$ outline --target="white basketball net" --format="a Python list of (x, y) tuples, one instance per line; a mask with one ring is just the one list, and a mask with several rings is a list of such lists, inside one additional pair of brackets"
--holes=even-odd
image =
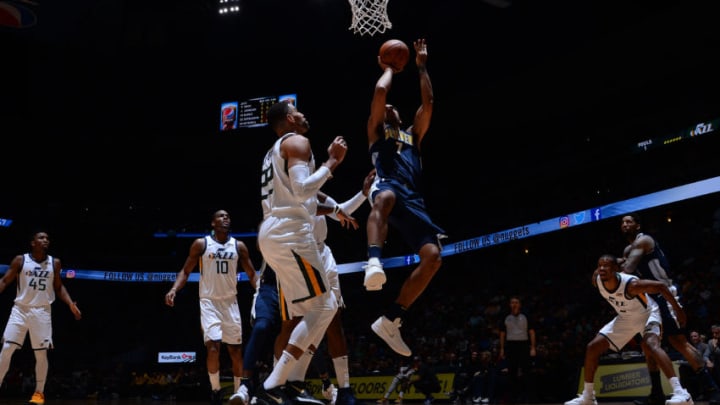
[(389, 0), (348, 0), (351, 6), (353, 15), (351, 27), (349, 27), (354, 33), (362, 35), (367, 34), (371, 36), (377, 33), (384, 33), (386, 29), (392, 28), (392, 24), (389, 20), (387, 12), (387, 7)]

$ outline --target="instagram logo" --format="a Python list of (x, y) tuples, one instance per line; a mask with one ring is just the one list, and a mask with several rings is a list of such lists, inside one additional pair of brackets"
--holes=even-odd
[(564, 228), (566, 228), (570, 226), (570, 220), (569, 216), (563, 216), (559, 218), (559, 224), (561, 229)]

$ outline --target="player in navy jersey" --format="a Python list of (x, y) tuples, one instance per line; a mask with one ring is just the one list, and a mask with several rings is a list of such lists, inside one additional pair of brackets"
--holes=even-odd
[(224, 396), (220, 382), (220, 350), (222, 343), (226, 345), (232, 364), (235, 392), (231, 398), (231, 405), (246, 404), (250, 401), (247, 382), (243, 382), (242, 322), (237, 297), (238, 267), (243, 269), (251, 283), (256, 283), (256, 273), (246, 245), (241, 241), (235, 239), (230, 233), (231, 220), (228, 211), (218, 210), (213, 214), (211, 225), (213, 230), (211, 235), (195, 239), (191, 245), (185, 263), (178, 273), (172, 287), (165, 296), (165, 303), (169, 306), (174, 306), (177, 291), (184, 287), (191, 272), (198, 266), (200, 273), (199, 292), (200, 315), (204, 341), (207, 351), (206, 365), (211, 386), (211, 405), (220, 405)]
[[(630, 213), (623, 216), (621, 222), (621, 231), (628, 243), (623, 252), (622, 269), (625, 273), (634, 274), (643, 279), (655, 280), (665, 283), (673, 293), (678, 292), (672, 281), (669, 262), (657, 240), (641, 231), (641, 219), (639, 213)], [(662, 317), (663, 335), (668, 341), (688, 362), (698, 377), (705, 395), (711, 404), (720, 404), (720, 390), (707, 369), (701, 353), (688, 341), (685, 329), (680, 326), (675, 316), (664, 297), (658, 294), (651, 295), (658, 303)], [(647, 398), (635, 401), (637, 405), (661, 405), (666, 399), (662, 388), (658, 368), (649, 360), (648, 367), (651, 379), (651, 392)]]
[(48, 350), (53, 348), (51, 311), (51, 307), (57, 296), (69, 306), (76, 320), (81, 319), (81, 312), (70, 296), (61, 279), (61, 260), (48, 254), (50, 242), (48, 233), (41, 231), (33, 234), (30, 244), (32, 251), (15, 257), (0, 282), (0, 293), (4, 291), (13, 281), (17, 280), (16, 297), (4, 332), (0, 354), (0, 385), (9, 369), (12, 356), (16, 349), (22, 348), (25, 338), (29, 333), (31, 346), (36, 360), (35, 369), (36, 386), (29, 404), (44, 405), (44, 390), (49, 367), (48, 360)]
[(406, 312), (426, 288), (441, 266), (441, 250), (440, 239), (445, 237), (444, 230), (434, 223), (427, 212), (422, 191), (422, 166), (420, 150), (421, 144), (429, 128), (433, 111), (433, 89), (426, 66), (428, 55), (426, 41), (418, 38), (414, 43), (415, 59), (420, 81), (421, 104), (415, 113), (412, 125), (403, 130), (399, 111), (392, 105), (386, 103), (395, 72), (392, 67), (383, 63), (378, 56), (378, 63), (383, 72), (376, 83), (367, 128), (370, 156), (376, 171), (376, 178), (370, 193), (369, 200), (372, 206), (367, 223), (368, 262), (365, 268), (364, 286), (369, 291), (380, 290), (386, 281), (386, 276), (381, 262), (382, 248), (387, 239), (389, 223), (399, 232), (412, 250), (418, 254), (420, 262), (403, 284), (395, 301), (371, 326), (374, 332), (380, 337), (397, 353), (409, 357), (413, 352), (403, 340), (399, 330)]
[(274, 270), (263, 261), (259, 271), (260, 279), (255, 286), (255, 292), (252, 303), (250, 322), (252, 326), (251, 332), (244, 350), (244, 360), (243, 377), (249, 382), (249, 393), (251, 398), (255, 395), (256, 389), (260, 382), (258, 372), (258, 366), (264, 362), (269, 365), (273, 365), (273, 352), (281, 352), (283, 348), (278, 346), (276, 338), (280, 332), (281, 320), (277, 282)]

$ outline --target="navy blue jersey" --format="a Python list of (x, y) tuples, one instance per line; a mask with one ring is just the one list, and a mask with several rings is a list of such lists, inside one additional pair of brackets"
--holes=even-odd
[(382, 137), (372, 144), (370, 148), (371, 160), (377, 172), (377, 177), (387, 179), (393, 179), (411, 190), (419, 192), (422, 185), (421, 180), (422, 165), (418, 145), (414, 144), (415, 139), (411, 134), (402, 130), (398, 130), (386, 125), (384, 132), (384, 137)]
[(408, 245), (415, 251), (419, 251), (422, 246), (427, 243), (432, 243), (440, 245), (440, 240), (446, 237), (442, 228), (434, 224), (427, 211), (421, 191), (422, 182), (421, 177), (422, 167), (419, 151), (412, 134), (401, 130), (397, 131), (386, 125), (384, 137), (379, 139), (371, 145), (370, 150), (372, 161), (376, 169), (376, 177), (369, 194), (371, 204), (377, 192), (384, 190), (391, 190), (395, 195), (396, 201), (388, 219), (389, 223), (399, 231)]
[[(658, 241), (654, 240), (654, 248), (652, 252), (643, 255), (636, 268), (636, 274), (642, 279), (646, 279), (660, 281), (664, 283), (670, 288), (673, 284), (670, 271), (669, 261), (662, 250)], [(663, 326), (663, 333), (668, 336), (684, 334), (684, 330), (679, 325), (676, 318), (673, 314), (670, 305), (662, 294), (649, 294), (658, 304), (662, 318)]]
[(661, 248), (657, 240), (655, 240), (655, 246), (653, 251), (644, 255), (638, 264), (636, 270), (638, 276), (642, 279), (656, 280), (664, 283), (669, 286), (672, 286), (672, 281), (669, 262)]

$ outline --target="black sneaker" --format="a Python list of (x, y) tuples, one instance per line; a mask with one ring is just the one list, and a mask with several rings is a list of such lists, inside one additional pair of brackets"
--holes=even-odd
[(345, 388), (339, 388), (337, 393), (337, 397), (335, 403), (337, 405), (356, 405), (356, 399), (354, 394), (350, 386)]
[(666, 399), (666, 397), (652, 394), (647, 397), (641, 399), (637, 399), (633, 401), (633, 405), (665, 405)]
[(222, 389), (218, 390), (213, 390), (211, 393), (210, 401), (210, 405), (222, 405), (223, 401), (224, 394)]
[(252, 403), (258, 405), (292, 405), (292, 402), (289, 398), (283, 386), (280, 386), (269, 389), (265, 389), (262, 383), (256, 390), (256, 393)]
[(305, 381), (288, 381), (285, 385), (285, 391), (287, 395), (295, 405), (325, 405), (325, 402), (314, 397), (307, 391)]

